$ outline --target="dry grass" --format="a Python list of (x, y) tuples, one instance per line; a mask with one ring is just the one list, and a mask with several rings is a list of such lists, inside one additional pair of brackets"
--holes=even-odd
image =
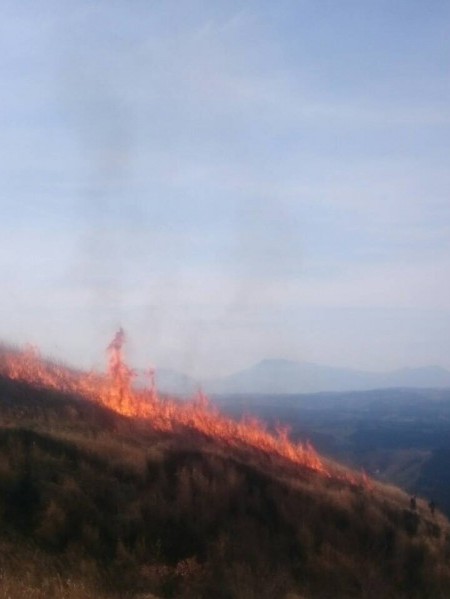
[(19, 539), (14, 538), (0, 542), (0, 599), (107, 599), (108, 595), (103, 593), (99, 587), (99, 581), (95, 564), (81, 560), (74, 567), (72, 572), (66, 576), (62, 573), (68, 565), (54, 556), (48, 555), (35, 546), (25, 544)]
[[(183, 599), (283, 599), (290, 595), (314, 599), (358, 597), (362, 599), (447, 599), (450, 595), (450, 528), (442, 513), (431, 518), (427, 505), (419, 499), (417, 513), (409, 511), (409, 496), (395, 488), (375, 483), (370, 488), (328, 479), (258, 452), (230, 451), (187, 433), (163, 438), (128, 420), (62, 397), (51, 397), (48, 411), (44, 392), (30, 400), (28, 389), (10, 388), (15, 397), (6, 410), (8, 425), (0, 430), (0, 599), (45, 598), (78, 599), (149, 596)], [(29, 425), (24, 431), (22, 415)]]

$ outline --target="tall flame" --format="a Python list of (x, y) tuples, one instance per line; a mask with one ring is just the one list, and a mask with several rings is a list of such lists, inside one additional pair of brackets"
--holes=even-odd
[(171, 432), (182, 428), (188, 428), (214, 439), (229, 447), (241, 447), (254, 448), (267, 454), (286, 459), (293, 463), (330, 477), (342, 479), (352, 483), (367, 486), (361, 478), (354, 475), (338, 473), (324, 462), (309, 443), (295, 443), (289, 439), (287, 428), (279, 428), (274, 434), (268, 431), (264, 424), (254, 418), (246, 418), (236, 421), (222, 414), (212, 406), (202, 391), (192, 401), (182, 402), (159, 396), (155, 384), (155, 373), (153, 369), (146, 371), (150, 380), (149, 389), (139, 390), (132, 387), (136, 372), (126, 364), (123, 353), (125, 334), (121, 328), (108, 347), (109, 362), (107, 376), (92, 372), (85, 373), (72, 370), (64, 366), (44, 360), (35, 348), (29, 347), (20, 352), (5, 351), (0, 356), (0, 373), (12, 379), (80, 396), (96, 402), (124, 415), (148, 420), (150, 426), (159, 431)]

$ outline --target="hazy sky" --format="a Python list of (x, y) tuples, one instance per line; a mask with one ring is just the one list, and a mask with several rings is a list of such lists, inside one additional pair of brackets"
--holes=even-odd
[(119, 324), (127, 330), (132, 361), (141, 366), (151, 363), (206, 377), (238, 370), (264, 358), (277, 357), (373, 370), (431, 364), (450, 367), (450, 3), (439, 0), (288, 0), (184, 0), (65, 0), (1, 0), (1, 151), (0, 338), (15, 343), (33, 342), (51, 355), (85, 366), (102, 365), (104, 349)]

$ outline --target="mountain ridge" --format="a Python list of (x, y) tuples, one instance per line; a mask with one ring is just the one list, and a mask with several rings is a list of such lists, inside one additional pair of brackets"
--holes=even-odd
[(191, 395), (201, 388), (209, 394), (238, 393), (300, 393), (344, 391), (360, 391), (387, 388), (441, 388), (450, 387), (450, 371), (439, 365), (429, 365), (418, 367), (404, 367), (388, 371), (378, 372), (336, 367), (308, 362), (299, 362), (292, 360), (277, 358), (266, 358), (249, 367), (223, 377), (206, 379), (199, 383), (194, 377), (168, 369), (157, 369), (156, 376), (158, 387), (164, 392), (181, 395)]

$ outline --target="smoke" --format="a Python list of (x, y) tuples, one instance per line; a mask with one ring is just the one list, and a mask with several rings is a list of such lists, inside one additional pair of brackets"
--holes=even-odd
[(74, 184), (75, 194), (73, 200), (74, 225), (78, 240), (68, 274), (70, 282), (88, 291), (88, 304), (83, 308), (86, 319), (85, 328), (91, 332), (92, 338), (99, 339), (110, 333), (111, 328), (118, 326), (125, 317), (124, 283), (129, 263), (134, 257), (122, 229), (139, 218), (139, 206), (130, 201), (130, 170), (133, 159), (134, 134), (131, 111), (123, 92), (125, 83), (123, 65), (127, 50), (114, 42), (107, 28), (98, 36), (98, 15), (92, 14), (93, 22), (83, 18), (77, 23), (71, 23), (72, 30), (59, 40), (62, 50), (59, 79), (62, 102), (73, 138), (78, 149), (77, 180)]

